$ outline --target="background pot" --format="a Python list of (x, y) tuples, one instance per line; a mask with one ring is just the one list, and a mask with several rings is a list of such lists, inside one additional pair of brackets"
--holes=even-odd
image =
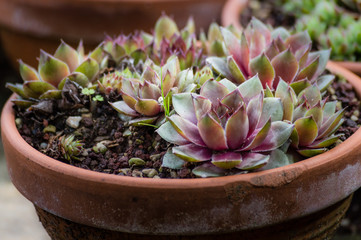
[(206, 30), (211, 22), (220, 20), (221, 10), (225, 0), (10, 0), (0, 0), (0, 10), (1, 38), (6, 52), (14, 65), (18, 68), (17, 59), (22, 58), (24, 62), (36, 66), (36, 58), (39, 54), (39, 49), (43, 49), (49, 52), (54, 52), (62, 39), (75, 47), (78, 43), (82, 38), (86, 46), (92, 48), (101, 42), (106, 32), (111, 36), (122, 33), (130, 33), (136, 29), (150, 31), (163, 12), (174, 17), (179, 26), (184, 26), (189, 16), (193, 16), (197, 26)]
[[(249, 239), (299, 239), (329, 238), (334, 232), (349, 204), (351, 194), (361, 186), (361, 130), (357, 131), (343, 143), (324, 154), (280, 168), (254, 173), (207, 179), (145, 179), (111, 175), (94, 172), (74, 167), (47, 157), (31, 147), (21, 138), (15, 126), (12, 105), (9, 100), (3, 111), (1, 119), (3, 142), (10, 176), (13, 183), (24, 196), (34, 203), (47, 230), (54, 239), (100, 239), (118, 239), (122, 237), (128, 239), (150, 239), (155, 235), (163, 235), (154, 239), (187, 239), (187, 235), (191, 239), (238, 239), (242, 237)], [(361, 79), (331, 61), (327, 66), (333, 73), (343, 75), (354, 87), (361, 96)], [(94, 237), (86, 236), (87, 231)]]

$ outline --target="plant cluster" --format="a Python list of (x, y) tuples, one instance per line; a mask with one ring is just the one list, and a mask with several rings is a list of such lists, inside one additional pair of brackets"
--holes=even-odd
[[(79, 88), (81, 93), (89, 97), (89, 102), (108, 104), (118, 111), (121, 121), (128, 125), (153, 128), (161, 137), (169, 143), (169, 148), (163, 159), (163, 166), (176, 169), (181, 167), (187, 162), (195, 163), (193, 173), (198, 176), (205, 177), (268, 169), (292, 163), (294, 154), (310, 157), (324, 152), (340, 138), (334, 133), (342, 123), (343, 110), (336, 111), (336, 102), (328, 101), (323, 94), (334, 78), (330, 75), (323, 75), (330, 51), (311, 52), (311, 39), (306, 31), (292, 35), (283, 28), (272, 30), (256, 19), (252, 20), (242, 34), (231, 28), (222, 28), (215, 24), (211, 25), (207, 34), (201, 33), (199, 41), (195, 34), (193, 20), (189, 21), (185, 28), (179, 31), (178, 27), (172, 19), (163, 15), (156, 24), (153, 34), (143, 32), (128, 36), (122, 35), (116, 38), (108, 38), (87, 56), (81, 46), (76, 50), (63, 42), (53, 56), (42, 51), (39, 61), (38, 71), (20, 61), (20, 71), (25, 84), (8, 84), (9, 88), (19, 95), (14, 103), (29, 110), (42, 99), (62, 97), (64, 84), (70, 82)], [(63, 136), (60, 145), (64, 158), (70, 161), (77, 160), (82, 153), (83, 146), (74, 135)]]

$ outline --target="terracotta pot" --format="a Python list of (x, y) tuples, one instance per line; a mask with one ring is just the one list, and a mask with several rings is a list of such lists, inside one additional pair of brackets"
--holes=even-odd
[(360, 76), (361, 76), (361, 62), (342, 61), (337, 61), (336, 63), (345, 68), (351, 71)]
[[(15, 126), (12, 105), (9, 100), (3, 110), (1, 118), (2, 136), (9, 174), (13, 183), (20, 192), (35, 205), (43, 224), (53, 239), (210, 239), (281, 239), (330, 239), (349, 205), (350, 195), (361, 186), (361, 129), (355, 133), (343, 143), (323, 154), (300, 162), (279, 168), (260, 172), (231, 176), (203, 179), (147, 179), (110, 175), (82, 169), (57, 161), (42, 154), (27, 144), (20, 136)], [(361, 79), (352, 73), (330, 61), (328, 67), (332, 73), (343, 75), (355, 88), (361, 96)]]
[(112, 36), (122, 33), (130, 33), (136, 29), (149, 31), (153, 28), (156, 21), (161, 15), (164, 12), (174, 17), (179, 26), (184, 26), (189, 16), (193, 16), (198, 28), (202, 28), (206, 30), (211, 22), (215, 20), (220, 21), (221, 10), (225, 0), (111, 0), (0, 0), (0, 23), (2, 27), (1, 38), (6, 52), (13, 63), (17, 67), (16, 60), (21, 58), (26, 62), (34, 66), (37, 65), (36, 58), (39, 54), (39, 49), (43, 49), (50, 52), (54, 51), (60, 43), (59, 39), (63, 39), (67, 42), (75, 46), (82, 38), (86, 46), (92, 48), (101, 41), (106, 33)]

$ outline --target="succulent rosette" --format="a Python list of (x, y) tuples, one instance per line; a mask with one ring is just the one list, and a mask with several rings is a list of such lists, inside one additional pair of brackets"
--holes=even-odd
[(201, 168), (209, 166), (209, 162), (221, 169), (230, 169), (235, 168), (243, 170), (253, 170), (266, 165), (270, 157), (269, 153), (283, 145), (289, 138), (294, 128), (294, 124), (282, 121), (283, 115), (282, 104), (279, 98), (269, 97), (265, 98), (262, 84), (259, 78), (256, 76), (238, 86), (225, 79), (219, 82), (212, 79), (208, 80), (202, 87), (199, 95), (194, 93), (187, 93), (175, 94), (172, 101), (175, 113), (168, 117), (168, 121), (161, 126), (157, 131), (163, 139), (176, 145), (172, 150), (173, 154), (186, 161), (193, 162), (204, 162)]
[(330, 50), (324, 50), (316, 52), (311, 52), (312, 42), (307, 32), (302, 32), (291, 35), (283, 28), (279, 28), (272, 31), (265, 25), (254, 17), (239, 38), (233, 33), (225, 28), (221, 28), (223, 38), (228, 57), (224, 58), (216, 57), (210, 57), (206, 60), (212, 67), (215, 72), (223, 77), (225, 77), (235, 83), (240, 84), (256, 74), (258, 74), (264, 88), (276, 89), (281, 78), (288, 83), (295, 83), (308, 81), (312, 83), (317, 82), (321, 73), (323, 73), (330, 54)]
[(25, 83), (21, 84), (9, 84), (5, 85), (22, 98), (20, 99), (13, 100), (14, 103), (20, 106), (27, 107), (35, 103), (36, 99), (59, 98), (61, 97), (61, 91), (64, 85), (67, 80), (75, 82), (82, 87), (86, 87), (90, 83), (94, 81), (98, 75), (100, 67), (99, 64), (102, 58), (102, 51), (100, 46), (97, 48), (87, 56), (84, 55), (84, 50), (81, 42), (77, 50), (62, 41), (60, 45), (53, 56), (41, 50), (39, 61), (38, 72), (32, 67), (24, 63), (20, 59), (20, 74)]

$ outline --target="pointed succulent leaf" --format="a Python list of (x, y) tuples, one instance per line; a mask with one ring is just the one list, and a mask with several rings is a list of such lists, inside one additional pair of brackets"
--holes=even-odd
[(308, 87), (312, 85), (311, 84), (310, 81), (306, 78), (307, 79), (298, 80), (290, 84), (290, 85), (294, 91), (297, 96), (298, 96), (300, 92), (301, 92)]
[(178, 28), (174, 20), (167, 16), (163, 15), (157, 20), (154, 31), (155, 41), (156, 46), (158, 49), (163, 38), (168, 39), (170, 39), (174, 34), (178, 34), (179, 32)]
[(319, 62), (319, 58), (316, 58), (307, 66), (300, 71), (296, 79), (297, 80), (306, 79), (304, 78), (311, 79), (316, 72), (318, 68)]
[(207, 37), (210, 42), (212, 42), (216, 40), (220, 40), (224, 37), (222, 37), (222, 33), (220, 28), (218, 24), (214, 22), (209, 26)]
[(268, 133), (266, 138), (264, 140), (259, 146), (253, 149), (253, 151), (270, 151), (278, 148), (282, 146), (289, 138), (294, 128), (294, 126), (295, 125), (280, 121), (276, 121), (278, 122), (273, 122), (271, 123), (271, 127)]
[(293, 163), (293, 160), (288, 157), (284, 152), (278, 149), (276, 149), (271, 152), (270, 157), (267, 164), (263, 167), (259, 169), (260, 171), (267, 170), (284, 166), (288, 165)]
[(134, 65), (137, 65), (139, 62), (143, 62), (147, 59), (147, 55), (145, 51), (141, 49), (136, 49), (138, 50), (133, 51), (130, 55), (131, 58), (134, 59)]
[(116, 101), (118, 102), (110, 103), (109, 103), (115, 110), (122, 114), (123, 114), (134, 117), (138, 116), (138, 113), (133, 109), (129, 107), (125, 101)]
[(92, 82), (98, 74), (99, 72), (99, 66), (97, 62), (93, 59), (92, 58), (88, 58), (78, 66), (75, 70), (75, 72), (79, 72), (82, 73)]
[(173, 147), (172, 150), (173, 154), (187, 162), (201, 162), (210, 160), (212, 156), (212, 152), (213, 151), (208, 148), (202, 147), (192, 144), (186, 144), (188, 145), (184, 145)]
[[(101, 63), (104, 57), (103, 56), (103, 50), (104, 42), (102, 42), (90, 53), (88, 54), (89, 58), (96, 60), (99, 64)], [(78, 52), (80, 56), (84, 56), (84, 50), (82, 44), (83, 43), (80, 43), (78, 48)], [(82, 57), (81, 59), (83, 59)]]
[(290, 37), (290, 33), (283, 27), (279, 27), (275, 29), (274, 29), (271, 34), (272, 38), (273, 39), (280, 38), (284, 41)]
[(56, 90), (56, 88), (54, 86), (47, 82), (39, 81), (25, 81), (23, 85), (24, 94), (28, 97), (37, 99), (41, 95), (47, 91), (50, 90)]
[(192, 170), (192, 173), (198, 177), (206, 178), (207, 177), (217, 177), (224, 176), (226, 172), (224, 171), (226, 170), (217, 167), (211, 163), (205, 163), (201, 165), (196, 167)]
[(310, 80), (313, 81), (318, 78), (318, 76), (322, 74), (325, 70), (326, 65), (330, 57), (331, 50), (330, 49), (328, 50), (322, 50), (315, 52), (309, 53), (309, 59), (314, 59), (318, 57), (319, 58), (319, 62), (317, 70), (313, 76)]
[(327, 151), (329, 149), (325, 148), (320, 148), (316, 149), (305, 149), (297, 150), (298, 153), (303, 156), (309, 158), (323, 153)]
[(263, 127), (255, 130), (252, 135), (248, 138), (248, 142), (246, 142), (245, 146), (240, 149), (241, 150), (251, 150), (259, 146), (266, 138), (271, 128), (271, 120), (270, 118)]
[(296, 128), (294, 128), (291, 134), (290, 138), (291, 144), (294, 148), (298, 149), (299, 145), (299, 136)]
[(273, 87), (276, 87), (280, 78), (289, 83), (291, 83), (294, 79), (297, 74), (299, 67), (297, 60), (290, 50), (288, 49), (276, 56), (272, 59), (271, 63), (274, 68), (276, 74), (274, 82)]
[(140, 97), (143, 99), (149, 99), (158, 100), (161, 95), (161, 92), (158, 86), (147, 81), (145, 81), (143, 86), (140, 89)]
[(239, 91), (240, 91), (243, 98), (246, 103), (248, 103), (253, 97), (258, 96), (261, 92), (263, 95), (263, 87), (258, 75), (255, 75), (255, 76), (249, 79), (240, 85), (238, 87)]
[(175, 80), (175, 76), (172, 76), (170, 72), (168, 71), (167, 71), (164, 76), (162, 82), (163, 80), (162, 84), (163, 92), (164, 96), (168, 94), (169, 90), (173, 87)]
[(86, 87), (89, 83), (89, 79), (82, 73), (78, 72), (74, 72), (66, 77), (59, 83), (58, 88), (60, 90), (62, 90), (67, 79), (68, 80), (75, 82), (81, 86), (82, 87)]
[(243, 103), (243, 100), (240, 92), (237, 88), (231, 92), (221, 99), (221, 103), (225, 105), (231, 109), (233, 110), (237, 110)]
[(67, 44), (63, 41), (61, 41), (61, 43), (57, 49), (54, 55), (54, 57), (64, 62), (68, 65), (70, 72), (72, 72), (75, 70), (79, 63), (79, 58), (77, 51), (73, 48)]
[(22, 78), (25, 81), (39, 80), (39, 77), (37, 71), (32, 67), (22, 62), (22, 60), (19, 60), (19, 71)]
[(152, 99), (138, 99), (134, 107), (136, 111), (146, 116), (154, 116), (158, 114), (161, 110), (160, 104), (156, 100)]
[(312, 41), (307, 31), (302, 31), (304, 32), (299, 32), (288, 37), (285, 42), (286, 46), (290, 48), (293, 53), (294, 53), (301, 48), (306, 45), (310, 44)]
[(228, 148), (226, 140), (225, 132), (222, 126), (211, 116), (207, 113), (208, 114), (205, 114), (203, 118), (199, 120), (198, 125), (199, 133), (202, 138), (202, 139), (207, 146), (211, 149), (218, 150), (224, 150)]
[(61, 96), (62, 91), (60, 90), (49, 90), (47, 91), (41, 95), (40, 94), (39, 99), (61, 99), (62, 95)]
[(154, 124), (154, 122), (159, 118), (156, 116), (154, 117), (141, 117), (135, 118), (131, 120), (128, 121), (129, 125), (136, 126), (142, 126), (148, 124)]
[(340, 123), (342, 120), (343, 115), (345, 111), (345, 109), (341, 109), (343, 110), (340, 110), (334, 114), (324, 123), (319, 131), (319, 134), (318, 139), (324, 138), (328, 136), (334, 132), (340, 125)]
[(275, 73), (274, 69), (266, 55), (263, 52), (262, 54), (256, 57), (250, 61), (250, 64), (251, 74), (254, 75), (258, 73), (258, 76), (262, 82), (263, 88), (266, 88), (266, 86), (272, 87), (272, 84), (275, 77)]
[(322, 92), (326, 91), (326, 90), (330, 85), (334, 79), (336, 77), (333, 75), (324, 75), (317, 79), (317, 85), (320, 90), (320, 92)]
[(159, 127), (156, 131), (165, 141), (178, 145), (184, 145), (190, 143), (190, 142), (180, 135), (174, 128), (171, 123), (167, 121)]
[(282, 103), (283, 109), (282, 107), (283, 115), (283, 120), (286, 120), (291, 121), (293, 118), (294, 110), (294, 106), (295, 102), (293, 100), (292, 96), (294, 93), (291, 87), (287, 86), (289, 85), (281, 79), (278, 85), (275, 93), (275, 97), (280, 98)]
[(320, 91), (317, 86), (317, 84), (315, 84), (305, 89), (304, 94), (304, 96), (309, 105), (312, 107), (319, 103), (321, 101), (322, 97)]
[(213, 71), (217, 74), (221, 75), (222, 77), (231, 78), (232, 76), (232, 75), (228, 67), (227, 61), (221, 58), (215, 57), (208, 57), (206, 60), (207, 63), (212, 66)]
[(271, 60), (280, 53), (278, 49), (274, 40), (273, 40), (268, 48), (266, 49), (265, 53), (269, 60)]
[(237, 149), (241, 147), (248, 135), (249, 127), (249, 121), (245, 107), (244, 108), (244, 105), (239, 107), (227, 121), (225, 127), (227, 145), (229, 149)]
[(242, 161), (242, 156), (240, 153), (232, 152), (225, 152), (223, 153), (214, 153), (212, 156), (212, 164), (220, 168), (225, 169), (230, 169), (235, 167), (241, 163)]
[(204, 97), (197, 95), (192, 95), (192, 99), (195, 112), (196, 120), (197, 121), (198, 121), (203, 118), (203, 117), (205, 114), (210, 112), (212, 108), (212, 104), (210, 100)]
[(182, 159), (178, 157), (174, 154), (173, 154), (171, 149), (168, 149), (168, 150), (164, 156), (162, 160), (162, 167), (166, 167), (172, 169), (181, 169), (186, 162)]
[(260, 119), (258, 123), (258, 127), (261, 127), (270, 119), (270, 117), (272, 122), (277, 121), (282, 121), (283, 117), (283, 106), (280, 98), (264, 98), (263, 101), (262, 113)]
[(172, 95), (172, 101), (173, 107), (177, 114), (181, 116), (181, 117), (190, 121), (195, 124), (197, 123), (197, 120), (195, 112), (192, 97), (193, 96), (189, 93), (181, 93), (177, 94)]
[(307, 103), (305, 102), (301, 104), (295, 108), (292, 120), (292, 122), (294, 122), (298, 119), (304, 117), (308, 109), (307, 108)]
[(15, 104), (17, 106), (22, 109), (25, 109), (35, 104), (36, 102), (34, 101), (22, 99), (12, 99), (11, 102)]
[(41, 65), (39, 65), (39, 74), (42, 80), (51, 84), (54, 86), (58, 86), (58, 85), (63, 78), (70, 74), (70, 71), (67, 65), (67, 64), (62, 61), (57, 59), (50, 55), (44, 52), (43, 51), (40, 58), (43, 58), (43, 62), (45, 62)]
[(249, 152), (244, 154), (243, 155), (242, 162), (238, 165), (235, 167), (239, 169), (248, 171), (257, 169), (267, 164), (270, 157), (269, 155), (265, 155), (258, 153)]
[(321, 125), (323, 121), (323, 112), (320, 104), (318, 104), (316, 105), (310, 109), (305, 113), (305, 117), (312, 116), (316, 123), (319, 130), (321, 127)]
[(5, 87), (10, 89), (10, 90), (18, 95), (23, 98), (26, 98), (26, 96), (24, 92), (24, 89), (22, 84), (18, 84), (6, 83)]
[(196, 125), (189, 121), (180, 117), (181, 116), (175, 115), (171, 115), (168, 119), (169, 121), (177, 132), (184, 138), (189, 141), (199, 146), (203, 146), (204, 147), (206, 146), (202, 138)]
[(318, 133), (318, 129), (317, 124), (314, 119), (310, 116), (308, 117), (304, 117), (299, 119), (295, 121), (295, 128), (297, 131), (298, 136), (299, 140), (299, 146), (307, 146), (314, 142), (314, 141), (317, 137)]
[(324, 105), (322, 110), (323, 112), (323, 122), (326, 122), (336, 111), (337, 101), (332, 101), (325, 103), (325, 105)]
[(257, 125), (260, 120), (261, 114), (262, 114), (263, 102), (263, 95), (261, 92), (259, 95), (252, 98), (249, 102), (247, 106), (247, 113), (249, 120), (249, 136), (255, 130)]
[(311, 148), (323, 148), (328, 147), (335, 143), (342, 135), (343, 134), (338, 134), (340, 135), (333, 135), (324, 139), (317, 140), (312, 144), (306, 147)]
[(246, 79), (244, 75), (239, 67), (232, 56), (228, 56), (227, 58), (227, 62), (228, 68), (230, 72), (231, 76), (229, 76), (232, 81), (237, 84), (239, 84), (243, 83)]
[(219, 101), (229, 93), (228, 89), (223, 85), (217, 81), (212, 79), (210, 79), (203, 85), (200, 91), (200, 95), (205, 97), (211, 101), (214, 106), (217, 106)]

